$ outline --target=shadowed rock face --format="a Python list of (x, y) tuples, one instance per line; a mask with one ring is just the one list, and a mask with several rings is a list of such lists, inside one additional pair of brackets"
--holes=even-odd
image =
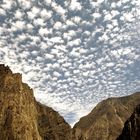
[(137, 104), (138, 105), (140, 102), (140, 93), (136, 93), (134, 94), (129, 96), (117, 98), (111, 98), (103, 101), (98, 104), (91, 112), (91, 113), (84, 117), (80, 119), (80, 121), (74, 126), (73, 131), (73, 139), (78, 140), (115, 140), (120, 134), (123, 128), (124, 124), (125, 121), (129, 118), (133, 111)]
[(140, 105), (138, 105), (135, 109), (133, 113), (130, 118), (126, 121), (121, 135), (119, 136), (117, 140), (140, 140)]
[(67, 135), (70, 131), (70, 127), (64, 120), (60, 115), (51, 108), (45, 106), (35, 101), (35, 99), (33, 96), (33, 92), (31, 88), (26, 84), (22, 82), (22, 78), (20, 74), (13, 74), (9, 68), (4, 66), (5, 65), (0, 65), (0, 140), (67, 140), (66, 137)]
[(65, 121), (58, 113), (58, 112), (55, 111), (51, 108), (43, 105), (37, 102), (36, 104), (37, 104), (36, 106), (38, 114), (38, 127), (39, 133), (43, 139), (44, 140), (69, 140), (69, 136), (71, 128), (70, 127)]

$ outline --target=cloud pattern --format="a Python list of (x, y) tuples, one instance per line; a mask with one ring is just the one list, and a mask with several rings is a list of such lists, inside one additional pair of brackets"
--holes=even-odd
[(16, 72), (21, 72), (23, 75), (23, 81), (27, 82), (31, 87), (35, 89), (35, 96), (37, 100), (47, 105), (51, 106), (60, 112), (71, 125), (72, 125), (82, 116), (86, 114), (100, 101), (109, 97), (126, 95), (134, 92), (140, 90), (140, 45), (139, 36), (140, 38), (140, 12), (139, 8), (140, 4), (139, 0), (94, 0), (70, 0), (66, 1), (58, 0), (0, 0), (0, 62), (8, 65)]

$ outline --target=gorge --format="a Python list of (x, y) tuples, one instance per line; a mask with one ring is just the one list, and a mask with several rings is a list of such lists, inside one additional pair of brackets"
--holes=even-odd
[[(140, 130), (139, 115), (140, 92), (124, 97), (114, 98), (110, 98), (101, 102), (86, 116), (82, 117), (78, 123), (72, 128), (70, 126), (63, 118), (59, 113), (55, 111), (50, 107), (45, 106), (38, 102), (36, 100), (33, 95), (33, 91), (27, 84), (22, 82), (22, 78), (21, 74), (12, 72), (9, 67), (4, 65), (5, 64), (0, 64), (0, 139), (5, 140), (117, 140), (126, 140), (127, 135), (132, 131), (134, 135), (128, 137), (132, 140)], [(130, 122), (133, 126), (134, 122), (133, 120), (136, 120), (135, 126), (133, 127), (130, 128)], [(139, 137), (135, 139), (138, 140)]]

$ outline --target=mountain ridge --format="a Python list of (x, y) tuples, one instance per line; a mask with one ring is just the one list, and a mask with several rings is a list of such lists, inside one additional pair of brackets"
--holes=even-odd
[[(66, 123), (62, 116), (61, 116), (55, 111), (51, 108), (45, 106), (37, 102), (36, 101), (33, 95), (33, 91), (27, 84), (23, 83), (22, 84), (22, 79), (21, 75), (17, 73), (13, 74), (9, 67), (5, 67), (4, 65), (0, 65), (0, 80), (1, 84), (0, 93), (0, 139), (9, 140), (55, 140), (53, 139), (62, 140), (66, 140), (66, 138), (65, 138), (67, 134), (70, 130), (71, 129), (68, 123)], [(52, 117), (48, 117), (48, 113), (50, 116)]]
[(105, 100), (104, 100), (98, 104), (97, 105), (87, 116), (82, 117), (78, 123), (76, 123), (73, 129), (73, 133), (77, 136), (76, 140), (85, 140), (92, 140), (94, 137), (94, 140), (109, 140), (116, 139), (117, 137), (121, 132), (123, 128), (123, 126), (126, 120), (129, 118), (133, 111), (135, 107), (139, 104), (140, 98), (140, 93), (138, 92), (136, 93), (128, 96), (122, 97), (112, 98)]

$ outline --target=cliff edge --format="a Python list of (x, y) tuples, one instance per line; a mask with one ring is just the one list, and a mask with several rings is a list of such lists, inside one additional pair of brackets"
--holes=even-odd
[(0, 139), (7, 140), (67, 140), (67, 138), (66, 138), (69, 133), (71, 128), (70, 127), (68, 123), (66, 123), (64, 119), (55, 111), (51, 108), (45, 106), (37, 102), (36, 101), (33, 95), (33, 90), (26, 84), (22, 82), (22, 77), (21, 75), (17, 73), (13, 74), (9, 67), (6, 67), (2, 64), (0, 64)]

